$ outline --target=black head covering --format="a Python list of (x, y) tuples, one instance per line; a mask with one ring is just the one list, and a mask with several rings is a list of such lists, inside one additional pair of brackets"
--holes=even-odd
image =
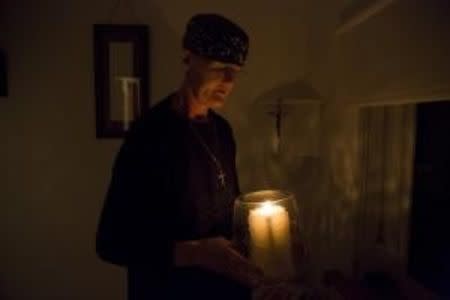
[(248, 53), (249, 41), (248, 35), (236, 24), (222, 16), (215, 14), (199, 14), (192, 17), (189, 21), (186, 27), (186, 31), (183, 38), (183, 47), (198, 55), (222, 62), (236, 64), (242, 66), (245, 62)]

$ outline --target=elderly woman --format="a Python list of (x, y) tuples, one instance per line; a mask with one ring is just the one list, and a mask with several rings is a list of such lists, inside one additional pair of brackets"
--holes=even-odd
[(148, 111), (132, 125), (116, 159), (97, 234), (97, 251), (100, 257), (108, 262), (126, 267), (128, 272), (128, 296), (129, 300), (154, 299), (250, 299), (252, 289), (261, 278), (261, 272), (231, 247), (230, 241), (233, 203), (239, 193), (238, 181), (235, 164), (236, 149), (233, 134), (228, 122), (217, 114), (214, 110), (221, 108), (232, 91), (238, 75), (246, 60), (248, 49), (248, 36), (239, 26), (224, 17), (213, 14), (201, 14), (195, 16), (188, 22), (183, 40), (185, 74), (181, 86)]

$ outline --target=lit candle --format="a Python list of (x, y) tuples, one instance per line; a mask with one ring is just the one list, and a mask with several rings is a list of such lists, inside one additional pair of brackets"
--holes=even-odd
[(129, 127), (129, 105), (131, 101), (129, 85), (132, 78), (128, 77), (118, 77), (117, 80), (121, 81), (121, 86), (123, 97), (123, 131), (127, 131)]
[(117, 77), (121, 82), (122, 91), (123, 95), (123, 127), (125, 132), (129, 129), (129, 125), (131, 121), (130, 110), (130, 106), (133, 110), (133, 106), (130, 105), (133, 103), (133, 99), (136, 99), (137, 105), (138, 108), (140, 104), (140, 79), (136, 77)]
[(130, 96), (130, 88), (129, 90), (130, 85), (130, 81), (128, 80), (126, 80), (123, 85), (123, 92), (124, 96), (123, 101), (124, 101), (123, 106), (124, 104), (123, 117), (124, 131), (127, 131), (129, 128), (129, 121), (130, 123), (129, 114), (129, 106), (131, 101)]
[(248, 217), (250, 233), (250, 256), (252, 261), (263, 270), (266, 275), (271, 277), (278, 278), (288, 279), (294, 276), (294, 269), (291, 250), (291, 240), (289, 216), (285, 208), (279, 205), (274, 204), (270, 201), (266, 201), (259, 207), (251, 210)]

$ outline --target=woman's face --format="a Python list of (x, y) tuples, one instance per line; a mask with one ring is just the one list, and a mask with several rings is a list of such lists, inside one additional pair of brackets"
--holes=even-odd
[(213, 109), (221, 108), (224, 104), (228, 95), (232, 92), (236, 78), (242, 67), (229, 63), (225, 63), (209, 59), (190, 53), (188, 53), (185, 60), (187, 64), (187, 77), (188, 83), (195, 97), (200, 104)]

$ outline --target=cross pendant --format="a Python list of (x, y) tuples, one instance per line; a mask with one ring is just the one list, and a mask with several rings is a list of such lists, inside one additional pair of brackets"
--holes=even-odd
[(225, 178), (226, 176), (224, 172), (222, 171), (224, 170), (219, 170), (218, 175), (218, 180), (221, 188), (224, 188), (225, 186)]

